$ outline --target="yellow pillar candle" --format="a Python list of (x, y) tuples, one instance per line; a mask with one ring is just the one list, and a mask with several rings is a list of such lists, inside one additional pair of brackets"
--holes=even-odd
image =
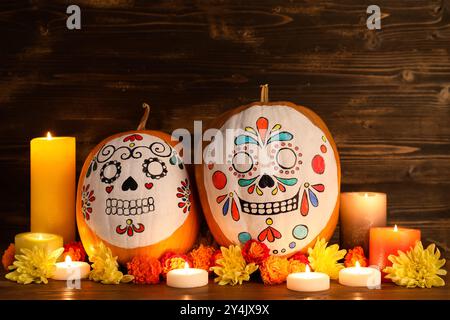
[(16, 254), (22, 254), (21, 249), (23, 248), (30, 249), (30, 250), (34, 247), (42, 248), (49, 252), (53, 251), (59, 248), (63, 247), (63, 238), (58, 235), (46, 233), (37, 233), (28, 232), (24, 233), (20, 233), (15, 236), (15, 246)]
[(30, 144), (31, 182), (31, 231), (35, 232), (61, 234), (66, 243), (75, 239), (75, 138), (73, 137), (51, 137), (50, 132), (47, 137), (32, 139)]

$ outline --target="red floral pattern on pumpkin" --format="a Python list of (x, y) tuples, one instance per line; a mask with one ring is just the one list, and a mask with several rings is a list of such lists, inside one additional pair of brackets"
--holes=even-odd
[(133, 134), (128, 136), (123, 139), (123, 142), (126, 142), (131, 141), (129, 142), (139, 141), (143, 140), (143, 137), (141, 135), (137, 134)]
[(262, 242), (267, 239), (267, 241), (272, 242), (276, 241), (274, 240), (276, 239), (280, 239), (282, 235), (281, 234), (279, 231), (274, 228), (270, 226), (261, 231), (259, 235), (258, 234), (258, 239), (261, 243)]
[(176, 188), (178, 192), (176, 195), (180, 200), (179, 204), (178, 202), (178, 207), (183, 209), (183, 213), (186, 213), (190, 212), (191, 205), (192, 203), (192, 194), (190, 188), (188, 179), (183, 180), (185, 181), (181, 181), (181, 187)]
[(91, 215), (93, 211), (92, 206), (92, 202), (94, 202), (95, 201), (94, 190), (90, 190), (90, 186), (89, 184), (82, 187), (82, 200), (81, 204), (83, 216), (84, 216), (85, 220), (89, 220)]

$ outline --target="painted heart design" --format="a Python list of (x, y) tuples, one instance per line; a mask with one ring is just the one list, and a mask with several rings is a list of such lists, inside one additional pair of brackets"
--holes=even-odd
[(153, 183), (145, 183), (145, 187), (148, 189), (151, 189), (153, 187)]
[(111, 193), (112, 189), (113, 191), (114, 186), (107, 186), (106, 189), (106, 191), (108, 194)]

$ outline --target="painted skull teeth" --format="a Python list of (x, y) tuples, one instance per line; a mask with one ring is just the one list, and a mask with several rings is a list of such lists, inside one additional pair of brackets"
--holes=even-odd
[(298, 204), (299, 192), (297, 192), (296, 195), (289, 199), (280, 201), (263, 203), (253, 202), (249, 202), (244, 200), (239, 197), (241, 207), (241, 211), (248, 214), (257, 215), (274, 215), (282, 213), (290, 212), (298, 209)]
[(153, 197), (148, 197), (148, 198), (133, 200), (124, 200), (112, 198), (108, 198), (106, 201), (106, 209), (105, 211), (107, 215), (121, 215), (125, 216), (147, 214), (145, 213), (151, 212), (155, 210), (154, 201)]

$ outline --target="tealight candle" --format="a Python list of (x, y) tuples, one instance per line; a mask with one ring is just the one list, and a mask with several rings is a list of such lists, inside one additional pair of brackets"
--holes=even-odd
[(15, 236), (15, 246), (16, 254), (22, 254), (21, 249), (25, 248), (30, 250), (34, 247), (43, 248), (48, 252), (50, 252), (62, 247), (63, 247), (63, 238), (58, 235), (46, 233), (37, 233), (27, 232), (25, 233), (20, 233)]
[(206, 270), (194, 268), (190, 268), (187, 262), (184, 269), (176, 269), (172, 270), (167, 273), (167, 285), (171, 287), (180, 288), (192, 288), (204, 286), (208, 284), (208, 273)]
[(340, 270), (339, 275), (339, 283), (346, 286), (359, 287), (365, 287), (372, 288), (377, 287), (381, 285), (381, 272), (375, 268), (365, 267), (361, 267), (359, 262), (357, 261), (354, 267), (350, 267)]
[(70, 242), (75, 240), (75, 188), (76, 182), (75, 177), (76, 169), (75, 144), (76, 146), (75, 137), (53, 137), (48, 133), (47, 137), (35, 138), (30, 141), (30, 189), (31, 201), (30, 205), (31, 217), (31, 231), (35, 232), (56, 233), (61, 235), (66, 243)]
[[(392, 254), (397, 255), (399, 250), (406, 252), (412, 247), (414, 247), (416, 242), (421, 240), (421, 232), (417, 229), (398, 228), (396, 224), (394, 228), (390, 227), (380, 228), (370, 228), (370, 240), (369, 261), (370, 265), (374, 265), (378, 266), (379, 270), (383, 270), (386, 266), (390, 266), (393, 264), (388, 260), (388, 256)], [(383, 275), (383, 280), (388, 280), (384, 278), (384, 272)]]
[(341, 193), (340, 212), (340, 239), (341, 247), (349, 249), (360, 245), (363, 249), (366, 254), (369, 248), (369, 232), (371, 227), (382, 227), (386, 226), (386, 218), (387, 198), (385, 193), (365, 192), (348, 192)]
[(305, 292), (312, 292), (328, 290), (330, 287), (330, 278), (327, 274), (318, 272), (311, 272), (309, 267), (307, 264), (306, 267), (305, 272), (293, 273), (289, 274), (287, 278), (287, 288), (291, 290)]
[(56, 269), (52, 279), (57, 280), (74, 280), (83, 279), (87, 277), (90, 272), (90, 266), (88, 263), (79, 261), (72, 261), (70, 256), (66, 256), (65, 261), (56, 263)]

